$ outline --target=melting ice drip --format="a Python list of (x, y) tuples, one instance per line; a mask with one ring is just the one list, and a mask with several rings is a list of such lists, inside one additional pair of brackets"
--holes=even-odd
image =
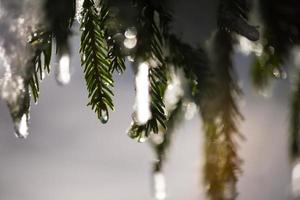
[(156, 200), (164, 200), (166, 197), (166, 187), (165, 178), (164, 174), (160, 171), (155, 171), (153, 174), (153, 188), (154, 196)]
[(152, 116), (150, 108), (150, 100), (151, 100), (149, 88), (150, 83), (149, 82), (149, 67), (148, 63), (144, 62), (138, 66), (138, 72), (136, 76), (136, 94), (135, 107), (134, 105), (135, 110), (137, 123), (142, 124), (140, 125), (147, 123), (147, 122), (151, 117)]
[(300, 196), (300, 162), (297, 162), (294, 166), (292, 172), (292, 184), (291, 182), (292, 190), (292, 194), (294, 198), (299, 198)]
[(32, 50), (28, 47), (28, 39), (32, 32), (36, 31), (37, 24), (41, 22), (42, 16), (42, 8), (44, 1), (42, 0), (0, 0), (0, 95), (3, 100), (5, 100), (10, 110), (16, 133), (20, 137), (25, 138), (28, 134), (28, 114), (29, 106), (27, 85), (25, 84), (31, 75), (30, 70), (31, 65), (26, 64), (32, 59), (33, 54)]
[(69, 83), (71, 78), (70, 71), (70, 57), (68, 53), (63, 53), (65, 54), (62, 54), (59, 60), (59, 65), (57, 65), (56, 74), (56, 79), (59, 84), (64, 85), (68, 84)]
[(238, 50), (242, 53), (246, 55), (248, 55), (252, 53), (254, 53), (258, 56), (261, 56), (263, 52), (263, 48), (262, 44), (255, 42), (253, 42), (249, 40), (245, 37), (241, 36), (238, 36), (239, 43)]
[(15, 123), (15, 133), (16, 137), (21, 138), (27, 138), (28, 134), (29, 136), (28, 126), (29, 116), (26, 112), (25, 115), (24, 113), (20, 120), (16, 120)]

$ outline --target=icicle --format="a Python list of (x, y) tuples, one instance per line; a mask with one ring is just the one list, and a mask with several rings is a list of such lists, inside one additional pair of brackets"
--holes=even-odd
[(4, 80), (2, 85), (1, 92), (2, 97), (6, 102), (10, 111), (12, 119), (14, 124), (15, 134), (18, 138), (25, 138), (29, 135), (28, 128), (29, 114), (30, 100), (29, 93), (28, 89), (25, 88), (23, 79), (19, 76), (13, 77), (12, 78), (10, 73), (7, 73)]
[(166, 199), (166, 188), (165, 177), (163, 173), (159, 170), (154, 170), (153, 175), (153, 188), (154, 198), (157, 200), (162, 200)]
[(150, 102), (149, 83), (149, 76), (148, 78), (149, 72), (149, 67), (148, 63), (144, 62), (138, 66), (138, 71), (136, 77), (136, 95), (135, 106), (134, 106), (136, 114), (136, 119), (138, 124), (143, 125), (141, 124), (146, 124), (147, 122), (151, 117)]
[(6, 1), (0, 0), (0, 69), (0, 95), (3, 100), (5, 100), (9, 108), (14, 125), (16, 136), (22, 138), (26, 138), (28, 134), (28, 126), (29, 114), (30, 100), (28, 88), (28, 81), (32, 74), (32, 64), (30, 64), (34, 55), (33, 49), (28, 44), (28, 40), (33, 32), (35, 32), (38, 24), (42, 24), (44, 0), (12, 0)]
[(64, 53), (60, 56), (59, 60), (59, 64), (57, 65), (56, 74), (56, 78), (57, 82), (61, 85), (65, 85), (69, 83), (71, 78), (70, 71), (70, 57), (69, 53)]
[(76, 10), (75, 19), (79, 22), (77, 23), (81, 23), (81, 19), (82, 19), (81, 13), (83, 9), (83, 6), (84, 0), (76, 0)]
[(194, 103), (192, 102), (188, 102), (184, 104), (185, 110), (186, 110), (185, 113), (185, 118), (186, 120), (190, 120), (194, 117), (197, 112), (197, 105)]
[(294, 164), (292, 171), (292, 175), (291, 180), (292, 178), (291, 182), (292, 181), (291, 185), (292, 189), (292, 194), (294, 198), (299, 198), (300, 196), (300, 162), (296, 162), (296, 164)]
[(29, 116), (26, 112), (25, 115), (24, 113), (20, 120), (17, 120), (14, 122), (15, 132), (16, 137), (21, 138), (27, 138), (28, 134), (29, 136), (28, 128)]

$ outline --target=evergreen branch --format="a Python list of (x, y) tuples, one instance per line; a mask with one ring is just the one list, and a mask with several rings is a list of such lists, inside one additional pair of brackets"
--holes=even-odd
[[(237, 153), (236, 136), (242, 137), (241, 136), (237, 128), (237, 122), (243, 118), (236, 103), (236, 96), (240, 96), (241, 92), (236, 82), (231, 59), (233, 51), (233, 45), (232, 36), (225, 31), (219, 30), (216, 34), (212, 45), (212, 49), (214, 57), (212, 59), (212, 64), (216, 79), (216, 84), (214, 89), (218, 94), (218, 100), (212, 103), (210, 107), (215, 115), (213, 118), (208, 117), (204, 114), (202, 114), (206, 139), (206, 153), (205, 176), (205, 182), (208, 186), (207, 195), (212, 199), (236, 199), (237, 195), (237, 191), (236, 186), (238, 178), (238, 174), (241, 171), (240, 166), (242, 162)], [(209, 99), (206, 100), (208, 103)]]
[(165, 61), (165, 55), (164, 51), (165, 45), (165, 41), (167, 37), (168, 29), (169, 18), (167, 13), (160, 6), (154, 5), (149, 1), (138, 0), (136, 3), (139, 8), (140, 12), (138, 18), (138, 29), (139, 35), (142, 35), (144, 37), (139, 37), (139, 43), (136, 52), (136, 57), (141, 60), (152, 61), (156, 63), (155, 66), (150, 66), (149, 73), (150, 90), (151, 102), (150, 108), (152, 113), (152, 117), (145, 125), (140, 125), (135, 122), (134, 121), (129, 131), (130, 137), (135, 138), (139, 140), (144, 137), (148, 137), (152, 133), (159, 133), (159, 124), (162, 128), (166, 128), (165, 122), (166, 120), (165, 106), (163, 102), (163, 98), (164, 94), (167, 84), (167, 79), (166, 75), (167, 71), (167, 67)]
[(44, 31), (38, 31), (32, 34), (32, 38), (29, 42), (31, 46), (35, 53), (33, 57), (32, 62), (33, 67), (32, 70), (32, 74), (28, 82), (31, 89), (31, 93), (35, 102), (37, 102), (39, 95), (39, 81), (43, 79), (45, 73), (50, 73), (50, 66), (52, 47), (52, 37), (50, 32)]
[(298, 11), (300, 8), (300, 1), (287, 1), (283, 2), (278, 0), (261, 0), (259, 2), (262, 20), (264, 28), (263, 36), (266, 42), (267, 42), (266, 46), (274, 49), (274, 57), (275, 55), (282, 65), (284, 61), (288, 57), (290, 50), (294, 45), (299, 44), (300, 40), (300, 22), (298, 19)]
[(116, 71), (120, 74), (124, 72), (126, 68), (125, 64), (125, 60), (123, 56), (121, 56), (120, 48), (118, 44), (112, 43), (114, 44), (109, 45), (109, 50), (108, 54), (110, 61), (110, 70), (112, 74), (115, 70)]
[(198, 105), (200, 96), (208, 95), (209, 91), (210, 84), (212, 83), (212, 75), (211, 70), (209, 67), (208, 58), (204, 50), (200, 47), (196, 49), (185, 43), (184, 43), (178, 38), (174, 35), (170, 35), (169, 38), (169, 44), (168, 42), (170, 54), (167, 59), (170, 63), (176, 67), (182, 67), (189, 84), (191, 95), (194, 99), (194, 100)]
[(262, 90), (266, 88), (269, 85), (272, 78), (286, 78), (283, 76), (285, 76), (281, 68), (281, 62), (278, 58), (270, 49), (266, 47), (266, 48), (261, 56), (255, 58), (254, 62), (252, 65), (251, 72), (251, 76), (252, 82), (254, 86), (257, 90)]
[[(282, 78), (286, 78), (286, 74), (281, 67), (288, 58), (290, 54), (290, 50), (296, 45), (300, 43), (300, 23), (297, 16), (298, 16), (297, 12), (293, 12), (292, 10), (299, 10), (300, 4), (298, 1), (288, 1), (283, 4), (281, 1), (261, 0), (259, 3), (263, 26), (264, 24), (263, 35), (264, 41), (266, 41), (264, 45), (264, 52), (262, 56), (258, 57), (253, 68), (252, 78), (255, 86), (259, 89), (264, 88), (268, 84), (270, 77)], [(286, 12), (287, 10), (292, 12)]]
[(81, 59), (82, 64), (84, 67), (84, 72), (90, 101), (88, 103), (97, 114), (98, 118), (104, 123), (106, 123), (109, 117), (108, 109), (114, 109), (113, 100), (112, 101), (113, 91), (112, 93), (113, 82), (112, 75), (110, 71), (110, 61), (108, 58), (108, 52), (109, 50), (105, 38), (103, 28), (107, 14), (107, 10), (101, 8), (98, 14), (93, 1), (91, 0), (84, 0), (81, 27), (82, 32), (81, 39), (81, 49), (80, 47)]
[(245, 0), (220, 0), (220, 3), (218, 13), (218, 27), (223, 30), (236, 32), (237, 33), (249, 39), (250, 40), (255, 41), (259, 39), (259, 33), (255, 26), (249, 25), (247, 21), (248, 21), (248, 13), (250, 9), (249, 1)]

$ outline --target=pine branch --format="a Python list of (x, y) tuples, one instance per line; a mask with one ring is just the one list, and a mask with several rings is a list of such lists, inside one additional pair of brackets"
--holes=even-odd
[(109, 50), (105, 38), (103, 29), (107, 15), (107, 10), (100, 8), (99, 15), (92, 0), (86, 0), (84, 1), (81, 26), (82, 33), (81, 38), (81, 47), (80, 49), (82, 66), (84, 66), (84, 72), (90, 99), (89, 103), (88, 103), (97, 114), (98, 118), (104, 123), (106, 123), (109, 117), (108, 109), (114, 109), (113, 100), (112, 101), (113, 91), (112, 93), (113, 82), (112, 75), (110, 71), (110, 66), (111, 64), (108, 58), (108, 52)]
[(139, 43), (137, 48), (136, 53), (137, 60), (154, 61), (156, 66), (150, 66), (149, 73), (151, 103), (152, 118), (144, 125), (140, 125), (135, 122), (134, 121), (129, 131), (130, 137), (139, 139), (143, 137), (148, 137), (152, 133), (159, 133), (159, 126), (166, 128), (165, 122), (166, 120), (165, 106), (163, 102), (163, 98), (165, 90), (167, 85), (165, 55), (164, 51), (165, 45), (165, 41), (167, 37), (169, 19), (169, 15), (159, 6), (155, 6), (150, 3), (152, 2), (140, 0), (136, 2), (140, 12), (138, 18), (138, 33), (143, 37), (139, 37)]
[(208, 58), (204, 50), (200, 47), (196, 49), (185, 43), (184, 43), (178, 38), (174, 35), (170, 35), (168, 44), (169, 46), (170, 55), (168, 57), (168, 62), (178, 68), (182, 67), (184, 71), (186, 78), (187, 78), (191, 93), (190, 96), (194, 99), (195, 103), (199, 104), (199, 99), (201, 96), (208, 95), (210, 86), (213, 80), (211, 79), (212, 75), (211, 70), (209, 66)]
[(29, 42), (31, 46), (35, 53), (33, 58), (32, 61), (33, 68), (31, 77), (28, 82), (31, 89), (31, 93), (35, 102), (37, 102), (39, 95), (39, 81), (43, 79), (45, 73), (50, 73), (50, 66), (52, 47), (52, 36), (50, 32), (45, 31), (41, 30), (36, 32), (32, 34), (32, 38)]
[(242, 94), (235, 80), (235, 75), (233, 70), (231, 57), (233, 52), (233, 45), (232, 36), (225, 31), (219, 30), (216, 34), (212, 46), (212, 50), (214, 57), (212, 57), (212, 65), (215, 72), (216, 82), (215, 88), (211, 88), (216, 91), (218, 95), (218, 101), (212, 103), (210, 107), (215, 115), (213, 118), (207, 117), (204, 112), (202, 115), (204, 124), (204, 129), (206, 137), (206, 153), (205, 176), (205, 182), (208, 187), (207, 195), (212, 199), (236, 199), (237, 195), (237, 191), (236, 186), (238, 178), (238, 173), (240, 173), (241, 158), (237, 155), (237, 148), (236, 141), (237, 137), (241, 137), (237, 128), (237, 122), (243, 118), (239, 111), (236, 102), (236, 97)]
[(286, 76), (281, 67), (281, 62), (278, 58), (274, 53), (273, 51), (266, 47), (266, 48), (261, 56), (255, 58), (253, 65), (252, 63), (251, 73), (251, 77), (253, 85), (257, 90), (264, 90), (270, 83), (272, 78), (285, 78), (285, 75)]
[(245, 0), (219, 0), (220, 2), (218, 13), (218, 27), (223, 30), (236, 32), (237, 33), (249, 39), (250, 40), (255, 41), (259, 39), (259, 33), (256, 28), (256, 27), (248, 24), (248, 15), (250, 8), (249, 1)]
[(264, 27), (263, 37), (267, 43), (266, 42), (266, 46), (274, 49), (274, 56), (276, 56), (280, 63), (283, 64), (284, 60), (288, 58), (290, 50), (294, 45), (299, 44), (300, 40), (300, 23), (298, 15), (298, 12), (300, 8), (300, 1), (287, 1), (283, 2), (279, 0), (261, 0), (259, 2), (262, 20)]
[[(287, 1), (284, 3), (280, 1), (263, 0), (259, 2), (262, 20), (264, 26), (263, 37), (265, 42), (264, 47), (264, 51), (263, 55), (257, 58), (253, 66), (252, 71), (252, 78), (254, 85), (257, 89), (263, 89), (267, 86), (270, 81), (271, 77), (286, 79), (286, 74), (282, 68), (282, 66), (288, 58), (290, 54), (290, 50), (296, 45), (300, 43), (300, 23), (297, 19), (297, 13), (292, 10), (298, 10), (300, 7), (300, 3), (296, 1)], [(286, 10), (292, 11), (287, 13)]]

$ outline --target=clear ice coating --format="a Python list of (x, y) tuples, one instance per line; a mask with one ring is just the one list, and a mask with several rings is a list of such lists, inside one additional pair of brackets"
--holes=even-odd
[(77, 23), (81, 23), (81, 17), (82, 19), (81, 13), (83, 9), (83, 4), (84, 0), (76, 0), (76, 10), (75, 19), (79, 22)]
[(164, 174), (160, 171), (154, 171), (153, 174), (153, 194), (155, 199), (158, 200), (162, 200), (166, 199), (166, 187), (165, 178)]
[(59, 64), (57, 65), (56, 72), (56, 78), (57, 82), (61, 85), (65, 85), (69, 83), (71, 79), (70, 70), (70, 57), (69, 53), (64, 53), (60, 56), (59, 60)]
[(149, 84), (149, 64), (145, 62), (144, 62), (140, 64), (139, 63), (138, 70), (136, 77), (136, 96), (135, 103), (134, 107), (136, 115), (136, 122), (141, 125), (146, 124), (147, 122), (151, 117), (152, 116), (150, 108), (150, 99), (151, 101)]
[(15, 126), (15, 133), (16, 137), (21, 138), (27, 138), (27, 137), (29, 134), (28, 128), (29, 116), (26, 112), (25, 115), (24, 113), (20, 120), (15, 120), (14, 124)]
[(238, 36), (239, 46), (238, 45), (238, 50), (242, 53), (246, 55), (248, 55), (252, 53), (256, 54), (257, 56), (261, 56), (263, 52), (263, 48), (262, 44), (261, 44), (257, 42), (250, 41), (250, 40), (243, 36)]
[(31, 64), (29, 64), (33, 56), (33, 52), (28, 43), (27, 43), (31, 33), (36, 31), (37, 25), (42, 22), (43, 14), (41, 10), (44, 0), (0, 0), (0, 95), (2, 99), (6, 101), (12, 117), (15, 129), (16, 135), (23, 138), (28, 135), (28, 129), (27, 122), (28, 124), (29, 98), (28, 87), (27, 82), (31, 75)]

